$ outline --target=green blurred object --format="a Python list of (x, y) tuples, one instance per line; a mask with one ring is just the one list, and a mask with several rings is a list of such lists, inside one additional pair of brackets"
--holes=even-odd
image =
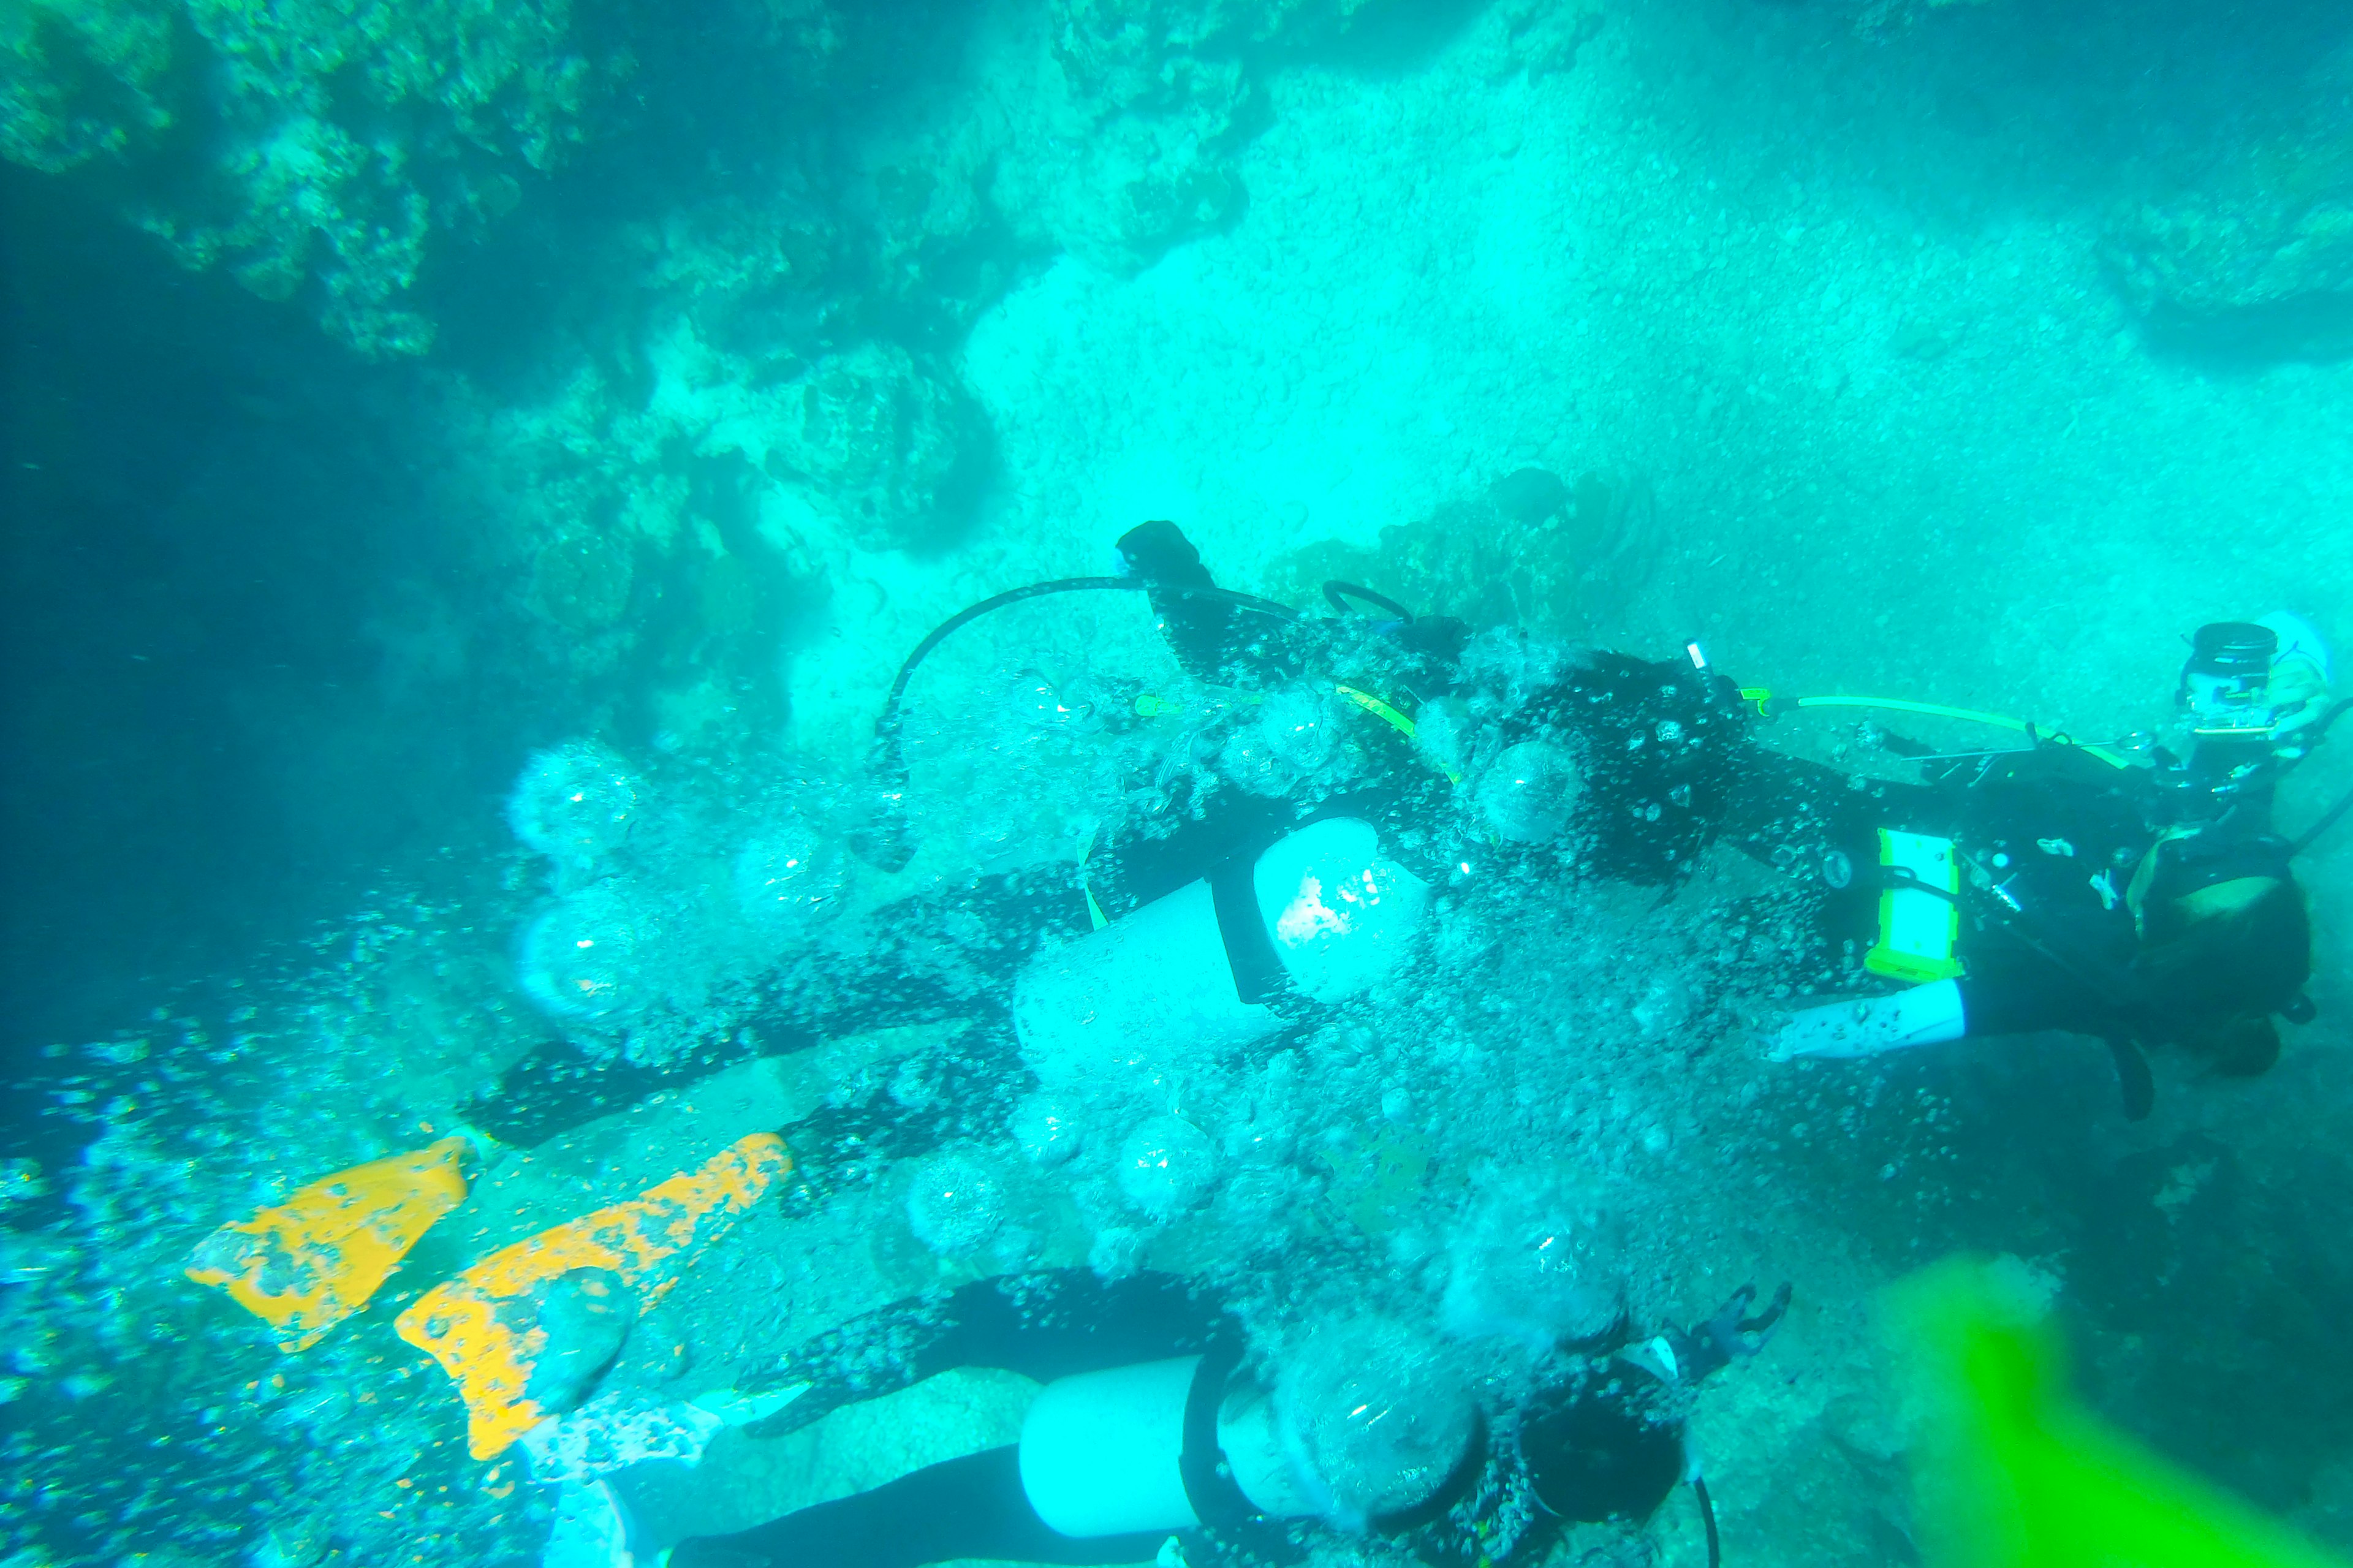
[(1919, 1357), (1937, 1418), (1930, 1444), (1934, 1461), (1920, 1469), (1921, 1518), (1931, 1562), (1960, 1568), (2342, 1568), (2342, 1560), (2317, 1550), (2273, 1520), (2107, 1427), (2079, 1406), (2066, 1386), (2064, 1357), (2042, 1312), (1999, 1264), (1959, 1258), (1926, 1270), (1897, 1288), (1898, 1312)]

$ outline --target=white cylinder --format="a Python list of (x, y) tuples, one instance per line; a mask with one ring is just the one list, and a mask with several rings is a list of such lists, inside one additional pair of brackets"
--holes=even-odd
[(1027, 1414), (1018, 1445), (1018, 1468), (1026, 1497), (1040, 1520), (1059, 1534), (1079, 1539), (1192, 1528), (1200, 1522), (1188, 1498), (1181, 1470), (1186, 1410), (1201, 1357), (1191, 1356), (1070, 1376), (1046, 1384)]
[[(1271, 1007), (1241, 1001), (1210, 886), (1205, 879), (1186, 886), (1096, 931), (1040, 954), (1017, 979), (1011, 1012), (1024, 1056), (1049, 1090), (1108, 1083), (1137, 1086), (1162, 1081), (1196, 1060), (1222, 1058), (1280, 1030), (1284, 1019)], [(1252, 867), (1251, 888), (1267, 938), (1286, 973), (1304, 996), (1325, 1005), (1355, 996), (1407, 963), (1430, 904), (1430, 886), (1381, 855), (1378, 831), (1359, 818), (1332, 818), (1293, 832), (1264, 851)]]
[(1199, 1058), (1227, 1055), (1278, 1030), (1282, 1020), (1271, 1007), (1241, 1002), (1218, 922), (1214, 896), (1203, 879), (1155, 900), (1094, 931), (1039, 955), (1016, 981), (1011, 1015), (1024, 1056), (1049, 1089), (1109, 1083), (1139, 1086)]
[(1253, 891), (1278, 958), (1300, 991), (1317, 1003), (1332, 1004), (1356, 995), (1405, 963), (1429, 904), (1430, 885), (1379, 855), (1379, 834), (1368, 822), (1342, 817), (1322, 820), (1288, 836), (1266, 850), (1253, 867)]

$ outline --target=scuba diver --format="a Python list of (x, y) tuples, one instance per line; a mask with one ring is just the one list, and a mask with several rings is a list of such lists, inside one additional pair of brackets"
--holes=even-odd
[[(867, 859), (893, 869), (908, 858), (899, 700), (915, 667), (946, 633), (994, 606), (1059, 588), (1142, 588), (1179, 664), (1207, 688), (1238, 694), (1193, 742), (1208, 763), (1177, 773), (1151, 807), (1106, 826), (1081, 862), (982, 878), (949, 893), (908, 899), (876, 912), (856, 952), (805, 952), (768, 973), (719, 1037), (659, 1068), (560, 1041), (514, 1067), (469, 1111), (470, 1123), (502, 1142), (523, 1145), (739, 1059), (892, 1024), (1009, 1013), (1020, 1032), (1060, 1032), (1084, 1012), (1169, 1035), (1165, 1015), (1240, 1047), (1361, 991), (1411, 938), (1436, 899), (1511, 876), (1557, 887), (1593, 877), (1666, 889), (1686, 875), (1734, 798), (1750, 713), (1727, 680), (1693, 664), (1544, 647), (1510, 631), (1473, 637), (1461, 622), (1406, 615), (1314, 619), (1219, 587), (1174, 524), (1150, 521), (1118, 541), (1124, 576), (1042, 584), (985, 601), (933, 633), (908, 659), (877, 723), (880, 821), (859, 842)], [(1200, 966), (1230, 971), (1231, 989), (1192, 984)], [(1337, 583), (1332, 598), (1379, 596)]]
[(2154, 1083), (2142, 1047), (2172, 1044), (2226, 1076), (2265, 1072), (2281, 1049), (2273, 1016), (2309, 1020), (2310, 928), (2291, 859), (2333, 816), (2294, 843), (2274, 831), (2272, 803), (2279, 779), (2315, 748), (2348, 703), (2329, 704), (2330, 656), (2316, 631), (2298, 618), (2280, 613), (2252, 623), (2213, 623), (2198, 630), (2176, 692), (2183, 742), (2141, 764), (2114, 749), (2040, 737), (2028, 749), (1925, 758), (1925, 784), (1874, 784), (1783, 757), (1757, 758), (1733, 836), (1742, 848), (1794, 874), (1798, 887), (1747, 932), (1783, 949), (1771, 963), (1799, 989), (1876, 993), (1797, 1007), (1766, 1039), (1773, 1058), (1848, 1058), (1958, 1038), (2062, 1031), (2105, 1040), (2116, 1057), (2129, 1116), (2147, 1114)]
[(644, 1488), (673, 1492), (681, 1473), (675, 1462), (572, 1471), (545, 1560), (550, 1568), (586, 1568), (665, 1555), (670, 1568), (746, 1568), (818, 1563), (898, 1568), (970, 1558), (1077, 1564), (1167, 1562), (1171, 1536), (1193, 1568), (1304, 1563), (1317, 1528), (1379, 1533), (1431, 1564), (1536, 1563), (1573, 1523), (1642, 1526), (1681, 1481), (1693, 1483), (1717, 1559), (1714, 1511), (1683, 1428), (1700, 1384), (1720, 1368), (1761, 1351), (1789, 1302), (1788, 1285), (1759, 1312), (1747, 1288), (1702, 1323), (1634, 1341), (1623, 1318), (1599, 1339), (1557, 1348), (1535, 1372), (1474, 1381), (1466, 1360), (1392, 1321), (1366, 1315), (1325, 1323), (1271, 1363), (1250, 1356), (1242, 1326), (1219, 1296), (1172, 1275), (1145, 1272), (1110, 1281), (1082, 1269), (1003, 1276), (898, 1302), (852, 1320), (739, 1381), (736, 1395), (767, 1413), (744, 1428), (758, 1437), (800, 1429), (848, 1404), (888, 1394), (955, 1367), (1007, 1369), (1041, 1383), (1015, 1443), (934, 1464), (869, 1490), (802, 1509), (736, 1534), (678, 1539), (645, 1528)]
[(1113, 826), (1083, 861), (985, 878), (970, 887), (883, 906), (860, 932), (861, 942), (799, 952), (722, 1013), (726, 1024), (657, 1067), (559, 1039), (512, 1067), (466, 1113), (472, 1135), (336, 1173), (206, 1238), (189, 1277), (222, 1289), (298, 1350), (365, 1307), (417, 1241), (462, 1198), (480, 1138), (527, 1149), (563, 1131), (741, 1061), (894, 1025), (955, 1020), (965, 1026), (866, 1097), (826, 1105), (789, 1127), (740, 1140), (695, 1170), (463, 1267), (406, 1303), (395, 1328), (449, 1372), (468, 1409), (470, 1452), (490, 1458), (570, 1402), (538, 1312), (575, 1275), (639, 1315), (743, 1213), (772, 1190), (798, 1210), (952, 1142), (1001, 1137), (1042, 1074), (1079, 1082), (1142, 1081), (1141, 1060), (1249, 1062), (1360, 998), (1405, 961), (1442, 900), (1603, 878), (1668, 889), (1687, 873), (1728, 804), (1751, 715), (1728, 682), (1695, 665), (1549, 648), (1510, 630), (1473, 637), (1459, 622), (1414, 617), (1364, 590), (1334, 584), (1391, 613), (1322, 620), (1218, 588), (1174, 524), (1146, 523), (1120, 541), (1124, 575), (1014, 591), (951, 620), (912, 654), (877, 725), (882, 814), (860, 851), (881, 866), (905, 863), (898, 701), (917, 663), (942, 637), (994, 605), (1066, 587), (1143, 590), (1180, 663), (1203, 681), (1245, 691), (1192, 739), (1208, 764), (1173, 777), (1152, 810)]

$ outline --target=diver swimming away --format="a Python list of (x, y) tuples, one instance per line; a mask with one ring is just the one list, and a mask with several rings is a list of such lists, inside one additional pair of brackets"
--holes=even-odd
[[(458, 1381), (478, 1458), (495, 1455), (584, 1396), (541, 1375), (528, 1324), (550, 1292), (591, 1277), (642, 1313), (737, 1216), (772, 1193), (806, 1210), (910, 1157), (1018, 1127), (1041, 1087), (1263, 1058), (1289, 1037), (1369, 1000), (1453, 911), (1535, 889), (1556, 898), (1602, 884), (1655, 889), (1663, 904), (1720, 846), (1778, 874), (1709, 939), (1724, 992), (1783, 997), (1763, 1031), (1767, 1058), (1841, 1058), (1969, 1037), (2068, 1031), (2107, 1042), (2137, 1116), (2153, 1091), (2144, 1045), (2178, 1046), (2221, 1073), (2261, 1073), (2279, 1050), (2272, 1016), (2308, 1017), (2309, 933), (2290, 843), (2273, 829), (2273, 792), (2347, 706), (2328, 704), (2329, 657), (2316, 632), (2288, 616), (2201, 628), (2179, 689), (2187, 742), (2138, 757), (2032, 732), (2025, 749), (1922, 758), (1924, 783), (1869, 782), (1764, 744), (1771, 696), (1725, 679), (1695, 645), (1667, 662), (1542, 647), (1518, 633), (1415, 616), (1366, 590), (1333, 584), (1334, 604), (1373, 603), (1383, 614), (1312, 619), (1219, 588), (1174, 525), (1149, 522), (1119, 541), (1124, 576), (1041, 586), (1143, 591), (1178, 663), (1202, 686), (1229, 694), (1201, 747), (1212, 762), (1103, 828), (1081, 859), (994, 875), (874, 910), (853, 956), (813, 945), (792, 953), (729, 1006), (692, 1048), (652, 1064), (561, 1038), (509, 1068), (469, 1112), (480, 1135), (522, 1147), (734, 1063), (901, 1023), (958, 1024), (890, 1083), (729, 1147), (695, 1172), (470, 1264), (415, 1299), (397, 1327)], [(360, 1309), (432, 1223), (464, 1197), (462, 1139), (334, 1176), (208, 1240), (192, 1276), (224, 1288), (299, 1349)], [(860, 850), (880, 867), (906, 862), (898, 702), (916, 662), (976, 606), (915, 650), (878, 724), (880, 811)], [(1716, 1340), (1697, 1330), (1647, 1375), (1662, 1388), (1695, 1383)], [(856, 1500), (771, 1527), (775, 1537), (864, 1527)], [(1006, 1488), (1012, 1461), (1000, 1456), (912, 1486)], [(1127, 1323), (1120, 1289), (1065, 1280), (1105, 1314)], [(1026, 1348), (977, 1349), (947, 1335), (976, 1364), (1025, 1365)], [(1150, 723), (1154, 699), (1136, 693), (1105, 722)], [(1500, 1443), (1462, 1452), (1508, 1470), (1527, 1456)], [(1177, 1343), (1197, 1324), (1138, 1363), (1205, 1352)], [(1620, 1370), (1609, 1399), (1634, 1400), (1635, 1373)], [(1144, 1532), (1186, 1523), (1173, 1503)], [(941, 1556), (979, 1554), (943, 1536)]]

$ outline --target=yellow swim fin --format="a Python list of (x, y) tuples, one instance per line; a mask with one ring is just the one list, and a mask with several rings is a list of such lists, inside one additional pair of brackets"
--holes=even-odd
[(492, 1458), (550, 1414), (533, 1394), (533, 1373), (551, 1342), (540, 1311), (571, 1275), (578, 1288), (571, 1293), (604, 1303), (619, 1292), (640, 1316), (681, 1279), (697, 1258), (793, 1166), (783, 1141), (769, 1132), (742, 1138), (691, 1173), (677, 1173), (635, 1198), (566, 1222), (493, 1253), (420, 1297), (395, 1321), (400, 1338), (434, 1356), (453, 1378), (469, 1412), (469, 1449), (477, 1459)]
[(230, 1298), (268, 1323), (281, 1352), (306, 1350), (335, 1324), (363, 1309), (391, 1271), (430, 1226), (465, 1198), (468, 1186), (460, 1165), (474, 1147), (463, 1137), (450, 1137), (424, 1149), (351, 1167), (301, 1188), (285, 1202), (222, 1226), (197, 1247), (185, 1275), (198, 1284), (223, 1288)]
[(1901, 1286), (1897, 1303), (1919, 1346), (1930, 1403), (1940, 1415), (1934, 1464), (1923, 1468), (1920, 1489), (1932, 1563), (1967, 1568), (2340, 1568), (2341, 1561), (2313, 1547), (2281, 1524), (2109, 1428), (2079, 1407), (2068, 1394), (2055, 1337), (2032, 1314), (2018, 1310), (1991, 1265), (1958, 1260), (1928, 1270)]

